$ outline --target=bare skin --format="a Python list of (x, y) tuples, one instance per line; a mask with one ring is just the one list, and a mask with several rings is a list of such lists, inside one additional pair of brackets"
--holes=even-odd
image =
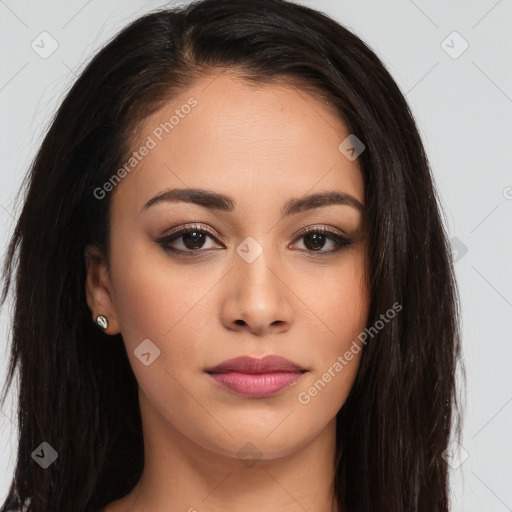
[[(359, 365), (361, 350), (313, 396), (305, 403), (305, 394), (349, 348), (366, 325), (369, 303), (367, 284), (367, 245), (362, 210), (347, 204), (322, 205), (281, 218), (281, 209), (288, 200), (331, 190), (350, 195), (364, 205), (364, 186), (359, 163), (346, 158), (337, 147), (350, 134), (330, 106), (299, 89), (283, 85), (254, 86), (229, 73), (205, 77), (143, 122), (135, 150), (151, 135), (157, 144), (112, 191), (110, 274), (102, 258), (90, 259), (86, 286), (88, 303), (93, 319), (101, 313), (109, 319), (108, 334), (121, 333), (138, 383), (145, 449), (143, 476), (130, 494), (107, 505), (105, 512), (227, 512), (322, 512), (339, 510), (332, 504), (335, 445), (335, 417), (351, 390)], [(239, 355), (263, 356), (276, 353), (308, 369), (296, 383), (266, 398), (248, 398), (221, 387), (204, 369)], [(234, 202), (233, 211), (214, 210), (191, 202), (158, 202), (144, 209), (146, 202), (164, 191), (179, 188), (200, 188), (230, 196)], [(167, 244), (179, 251), (197, 251), (189, 257), (166, 251), (156, 239), (189, 222), (209, 231), (201, 244), (184, 235)], [(158, 141), (152, 132), (192, 97), (198, 104)], [(326, 228), (355, 242), (333, 254), (337, 242), (327, 237), (322, 240), (302, 233), (308, 227)], [(150, 365), (143, 364), (133, 351), (148, 338), (161, 353)], [(264, 251), (250, 263), (236, 249)], [(257, 245), (245, 246), (246, 237), (252, 237)], [(256, 452), (243, 455), (250, 448)]]

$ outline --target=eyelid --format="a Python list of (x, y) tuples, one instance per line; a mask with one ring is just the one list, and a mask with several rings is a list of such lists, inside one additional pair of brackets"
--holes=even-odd
[[(159, 239), (166, 239), (173, 235), (182, 231), (195, 229), (199, 231), (204, 231), (213, 237), (218, 239), (223, 240), (222, 236), (207, 226), (197, 222), (193, 222), (174, 227), (164, 233)], [(351, 237), (341, 230), (333, 226), (322, 224), (317, 224), (315, 225), (309, 225), (301, 227), (292, 235), (292, 239), (294, 239), (312, 231), (323, 231), (332, 233), (338, 236), (350, 239)]]
[[(299, 241), (310, 233), (324, 233), (337, 247), (329, 251), (308, 251), (306, 252), (316, 253), (319, 257), (332, 255), (350, 246), (359, 241), (357, 238), (350, 237), (342, 230), (333, 226), (322, 224), (315, 224), (302, 227), (293, 235), (291, 245), (295, 245)], [(195, 230), (205, 233), (217, 242), (224, 237), (216, 233), (208, 226), (193, 222), (173, 227), (155, 241), (160, 244), (169, 243), (171, 238), (179, 239), (185, 233)], [(200, 249), (196, 251), (188, 251), (180, 249), (172, 249), (169, 247), (165, 250), (170, 250), (176, 254), (184, 256), (200, 256), (209, 253), (215, 249)]]
[[(318, 251), (317, 255), (324, 255), (326, 256), (334, 254), (343, 249), (351, 246), (358, 242), (358, 239), (349, 236), (341, 230), (328, 225), (310, 225), (303, 228), (293, 237), (294, 239), (293, 245), (295, 244), (310, 233), (321, 233), (336, 244), (337, 248), (330, 251)], [(314, 253), (316, 251), (310, 251)]]
[(203, 231), (210, 235), (214, 238), (218, 239), (223, 240), (223, 237), (219, 234), (215, 232), (210, 228), (205, 225), (199, 223), (191, 222), (193, 223), (188, 223), (171, 228), (171, 230), (165, 232), (159, 239), (160, 240), (166, 239), (173, 235), (182, 231), (194, 230)]
[(313, 231), (323, 231), (332, 233), (335, 235), (349, 239), (352, 238), (348, 234), (336, 227), (324, 224), (316, 224), (304, 226), (297, 231), (293, 236), (293, 238), (300, 236), (302, 236), (306, 233)]

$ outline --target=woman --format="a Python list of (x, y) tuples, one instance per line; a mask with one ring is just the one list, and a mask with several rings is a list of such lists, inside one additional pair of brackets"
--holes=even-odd
[(453, 431), (460, 436), (455, 376), (460, 354), (457, 295), (449, 247), (427, 158), (407, 102), (381, 62), (359, 38), (321, 12), (281, 0), (203, 0), (184, 7), (154, 11), (131, 23), (95, 56), (64, 99), (31, 168), (24, 205), (6, 257), (3, 302), (14, 285), (15, 303), (9, 386), (16, 368), (20, 372), (18, 460), (10, 492), (2, 510), (98, 512), (185, 510), (266, 510), (436, 512), (449, 511), (447, 449)]

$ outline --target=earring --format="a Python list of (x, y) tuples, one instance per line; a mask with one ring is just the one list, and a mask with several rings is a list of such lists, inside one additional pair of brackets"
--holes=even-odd
[(106, 330), (108, 326), (108, 322), (107, 318), (103, 315), (99, 315), (96, 319), (96, 324), (101, 328), (104, 330)]

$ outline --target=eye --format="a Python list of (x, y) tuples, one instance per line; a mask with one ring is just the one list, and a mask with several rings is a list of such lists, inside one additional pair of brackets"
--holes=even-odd
[[(209, 252), (204, 248), (205, 241), (209, 238), (215, 239), (214, 234), (208, 230), (200, 228), (198, 225), (187, 225), (180, 227), (182, 228), (156, 240), (165, 250), (179, 255), (188, 256), (194, 256), (194, 253)], [(213, 249), (210, 247), (206, 247), (206, 249)], [(176, 245), (181, 246), (182, 247), (176, 247)]]
[[(209, 247), (205, 247), (205, 242), (210, 238), (216, 241), (216, 237), (210, 230), (199, 227), (197, 224), (189, 224), (175, 230), (169, 234), (156, 240), (166, 251), (173, 253), (179, 256), (196, 256), (220, 248), (221, 250), (224, 246)], [(335, 253), (353, 244), (354, 240), (346, 237), (332, 230), (322, 226), (318, 227), (312, 226), (303, 231), (297, 239), (304, 239), (304, 251), (316, 253), (320, 255), (327, 255)], [(333, 247), (331, 250), (321, 250), (328, 241)]]
[[(353, 244), (354, 240), (346, 237), (332, 230), (322, 226), (318, 227), (312, 226), (301, 233), (298, 238), (305, 240), (303, 242), (307, 252), (317, 252), (323, 255), (333, 254)], [(321, 250), (325, 245), (329, 241), (334, 248), (330, 250)]]

